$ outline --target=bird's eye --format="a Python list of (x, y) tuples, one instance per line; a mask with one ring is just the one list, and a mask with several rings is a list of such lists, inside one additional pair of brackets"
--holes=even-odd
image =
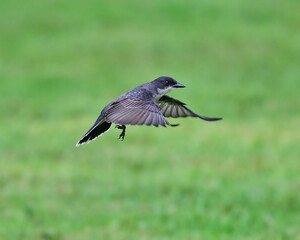
[(169, 85), (169, 81), (167, 79), (165, 82), (166, 85)]

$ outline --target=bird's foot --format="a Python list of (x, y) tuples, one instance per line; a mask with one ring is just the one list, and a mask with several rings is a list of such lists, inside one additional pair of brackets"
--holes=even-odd
[(122, 131), (121, 134), (120, 134), (118, 139), (121, 139), (123, 142), (125, 135), (125, 131)]
[(118, 140), (119, 139), (121, 139), (123, 141), (125, 136), (126, 126), (124, 125), (116, 125), (116, 128), (121, 129), (122, 129), (121, 135), (120, 133)]
[(181, 124), (170, 124), (171, 127), (176, 127), (180, 125)]

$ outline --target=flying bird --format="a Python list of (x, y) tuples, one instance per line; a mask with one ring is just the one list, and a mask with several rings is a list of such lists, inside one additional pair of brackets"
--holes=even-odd
[(191, 117), (197, 117), (206, 121), (215, 121), (223, 119), (221, 118), (213, 118), (201, 116), (187, 108), (185, 103), (164, 94), (176, 88), (185, 88), (185, 86), (177, 82), (177, 81), (170, 77), (163, 76), (158, 78), (151, 82), (143, 84), (122, 95), (107, 105), (101, 112), (95, 123), (79, 141), (76, 145), (76, 147), (94, 140), (110, 129), (112, 123), (115, 124), (118, 129), (122, 129), (119, 139), (124, 140), (126, 128), (126, 125), (145, 125), (149, 126), (152, 125), (156, 127), (160, 125), (166, 127), (167, 125), (172, 126), (178, 126), (178, 124), (170, 124), (166, 118)]

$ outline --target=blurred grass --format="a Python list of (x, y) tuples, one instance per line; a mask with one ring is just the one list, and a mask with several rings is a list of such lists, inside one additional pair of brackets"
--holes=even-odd
[[(133, 1), (106, 2), (98, 1), (13, 1), (2, 0), (0, 4), (0, 124), (0, 239), (225, 239), (300, 239), (299, 223), (300, 219), (299, 135), (300, 105), (299, 94), (300, 58), (299, 1), (219, 1)], [(119, 131), (113, 129), (94, 142), (76, 149), (74, 145), (95, 120), (102, 108), (116, 97), (142, 83), (150, 81), (161, 75), (170, 75), (185, 85), (187, 89), (174, 91), (171, 95), (187, 103), (189, 107), (200, 114), (225, 118), (221, 122), (209, 123), (194, 119), (170, 120), (181, 125), (177, 128), (129, 127), (125, 142), (117, 141)]]

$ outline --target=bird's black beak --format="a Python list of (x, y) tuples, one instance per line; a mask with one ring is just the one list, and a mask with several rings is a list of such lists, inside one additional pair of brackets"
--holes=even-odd
[(174, 88), (185, 88), (185, 86), (179, 83), (175, 83), (177, 84), (173, 85)]

